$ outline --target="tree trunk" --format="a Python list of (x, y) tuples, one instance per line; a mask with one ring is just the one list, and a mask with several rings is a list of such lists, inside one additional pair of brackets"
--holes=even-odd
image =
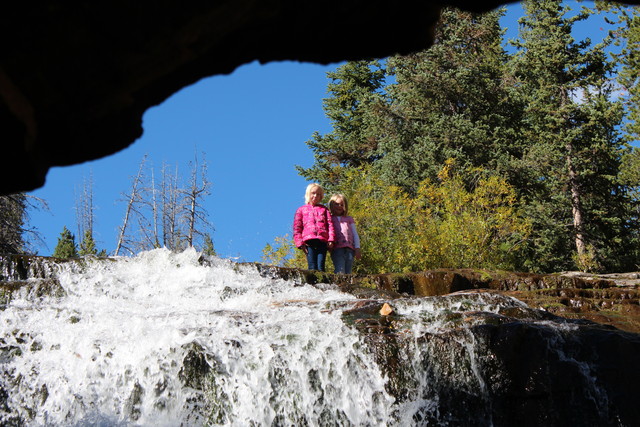
[(144, 157), (140, 164), (139, 170), (136, 176), (133, 181), (131, 194), (129, 196), (123, 224), (120, 230), (116, 247), (114, 254), (116, 256), (118, 256), (121, 249), (125, 240), (126, 230), (129, 224), (131, 213), (133, 210), (134, 204), (138, 197), (138, 187), (141, 181), (143, 168), (145, 162), (146, 156)]
[(573, 163), (574, 149), (572, 142), (568, 142), (566, 147), (567, 151), (567, 159), (568, 179), (571, 196), (572, 214), (574, 231), (575, 233), (575, 243), (577, 252), (580, 256), (584, 254), (586, 250), (586, 246), (584, 234), (584, 223), (582, 205), (581, 200), (582, 196), (575, 167)]

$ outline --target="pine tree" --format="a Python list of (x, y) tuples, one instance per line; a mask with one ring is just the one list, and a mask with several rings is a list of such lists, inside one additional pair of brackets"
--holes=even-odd
[[(623, 48), (617, 58), (621, 66), (618, 75), (618, 82), (624, 92), (623, 101), (626, 109), (626, 113), (624, 129), (626, 141), (635, 145), (630, 152), (623, 155), (619, 181), (628, 189), (632, 202), (630, 209), (632, 219), (626, 229), (628, 238), (633, 241), (633, 248), (628, 251), (628, 258), (635, 264), (640, 257), (640, 231), (637, 226), (640, 209), (640, 151), (637, 145), (640, 140), (640, 57), (638, 53), (640, 49), (640, 7), (606, 4), (605, 11), (612, 10), (619, 15), (622, 27), (613, 33), (615, 43)], [(598, 2), (598, 6), (603, 9), (602, 2)]]
[(216, 256), (217, 254), (215, 250), (213, 241), (209, 233), (204, 234), (204, 243), (203, 250), (202, 250), (205, 255), (212, 256)]
[(609, 23), (615, 26), (611, 33), (615, 45), (621, 49), (615, 56), (620, 66), (617, 77), (626, 111), (624, 127), (626, 141), (630, 143), (636, 143), (636, 148), (623, 157), (623, 170), (621, 170), (621, 178), (624, 184), (630, 187), (633, 192), (635, 201), (640, 199), (640, 152), (637, 148), (637, 144), (640, 140), (640, 54), (640, 8), (605, 2), (597, 1), (598, 9), (617, 17), (617, 19), (606, 19)]
[(92, 234), (90, 230), (86, 229), (83, 240), (80, 244), (80, 248), (78, 253), (80, 256), (91, 255), (97, 255), (98, 251), (96, 247), (95, 241)]
[(53, 254), (53, 257), (65, 259), (70, 258), (74, 258), (78, 256), (78, 251), (75, 240), (75, 236), (65, 226), (62, 231), (59, 238)]
[(341, 66), (334, 72), (328, 72), (330, 82), (328, 86), (329, 97), (324, 99), (323, 106), (326, 115), (331, 121), (333, 130), (325, 135), (315, 132), (310, 140), (306, 143), (314, 153), (314, 164), (309, 168), (297, 167), (299, 174), (308, 179), (319, 183), (329, 191), (337, 186), (344, 177), (344, 169), (351, 168), (370, 163), (376, 158), (377, 138), (371, 131), (370, 123), (374, 116), (375, 106), (382, 102), (381, 89), (384, 83), (384, 72), (377, 61), (351, 61)]
[(388, 71), (396, 80), (387, 90), (390, 103), (386, 109), (386, 120), (375, 122), (381, 126), (376, 133), (380, 136), (377, 169), (385, 181), (402, 187), (411, 193), (415, 193), (418, 183), (427, 178), (435, 179), (447, 159), (456, 159), (457, 164), (464, 168), (479, 166), (507, 173), (510, 169), (510, 159), (521, 152), (518, 126), (521, 107), (511, 95), (512, 84), (503, 71), (508, 58), (502, 46), (503, 31), (498, 23), (502, 10), (486, 14), (472, 14), (448, 7), (443, 12), (436, 30), (435, 44), (430, 48), (412, 55), (388, 58)]
[(520, 21), (520, 38), (514, 44), (519, 49), (513, 60), (514, 72), (518, 79), (518, 87), (526, 104), (524, 136), (530, 144), (522, 159), (519, 169), (524, 177), (519, 189), (528, 206), (528, 214), (535, 226), (526, 267), (534, 270), (553, 271), (576, 268), (587, 269), (606, 269), (619, 268), (626, 263), (627, 244), (624, 240), (628, 206), (627, 194), (616, 180), (625, 146), (616, 130), (621, 121), (622, 111), (618, 102), (612, 100), (610, 77), (614, 65), (606, 58), (605, 43), (593, 45), (590, 40), (574, 41), (571, 30), (576, 22), (587, 19), (594, 11), (585, 8), (570, 17), (570, 9), (559, 0), (523, 1), (526, 14)]
[(627, 111), (627, 119), (625, 124), (626, 138), (629, 142), (636, 141), (640, 141), (640, 57), (637, 52), (640, 52), (640, 7), (626, 7), (619, 5), (613, 9), (619, 16), (619, 22), (622, 26), (614, 32), (615, 40), (617, 45), (621, 46), (621, 52), (617, 57), (621, 65), (620, 71), (618, 73), (618, 81), (622, 89), (626, 92), (624, 100)]
[(2, 196), (0, 196), (0, 253), (34, 253), (33, 247), (45, 245), (40, 234), (35, 227), (29, 225), (29, 211), (32, 209), (48, 209), (46, 201), (37, 197), (23, 193), (18, 193)]

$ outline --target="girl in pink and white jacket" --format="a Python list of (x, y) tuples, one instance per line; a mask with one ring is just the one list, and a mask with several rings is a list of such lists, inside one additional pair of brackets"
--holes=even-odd
[(329, 204), (332, 215), (332, 220), (336, 237), (334, 247), (331, 253), (331, 257), (334, 265), (334, 273), (342, 273), (351, 274), (354, 257), (360, 259), (361, 255), (359, 235), (356, 230), (355, 221), (351, 216), (347, 216), (348, 210), (348, 205), (346, 197), (341, 194), (336, 194), (331, 197)]
[(305, 194), (305, 205), (298, 208), (295, 214), (293, 226), (294, 244), (306, 254), (309, 270), (317, 270), (324, 271), (325, 267), (326, 253), (328, 249), (332, 249), (334, 241), (334, 229), (329, 210), (321, 203), (324, 196), (324, 190), (319, 184), (313, 183), (308, 185)]

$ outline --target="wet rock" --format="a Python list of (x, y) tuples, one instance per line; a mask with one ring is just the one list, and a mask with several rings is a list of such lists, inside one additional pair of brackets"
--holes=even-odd
[(32, 279), (47, 279), (53, 277), (57, 271), (55, 258), (15, 254), (0, 255), (0, 281), (16, 281)]
[[(640, 273), (608, 274), (603, 275), (569, 272), (545, 275), (513, 272), (495, 272), (483, 270), (459, 269), (439, 269), (425, 272), (384, 274), (366, 276), (350, 275), (334, 275), (323, 272), (322, 281), (331, 283), (340, 289), (362, 299), (392, 300), (403, 295), (421, 297), (443, 295), (461, 291), (490, 291), (512, 296), (524, 302), (533, 308), (539, 308), (553, 314), (575, 319), (583, 318), (615, 326), (626, 331), (640, 333)], [(301, 285), (306, 284), (318, 286), (319, 278), (306, 270), (291, 269), (255, 264), (256, 268), (266, 277), (292, 279)]]
[(188, 348), (187, 352), (183, 360), (183, 365), (180, 370), (178, 375), (183, 385), (200, 391), (204, 390), (206, 383), (207, 376), (211, 371), (211, 367), (207, 360), (204, 350), (198, 343), (192, 343), (187, 346)]
[(486, 325), (477, 327), (471, 331), (486, 349), (486, 353), (479, 355), (479, 364), (487, 385), (487, 393), (491, 400), (491, 419), (495, 425), (515, 425), (527, 420), (524, 425), (568, 425), (601, 426), (613, 425), (632, 426), (640, 417), (640, 409), (630, 401), (638, 394), (629, 388), (628, 384), (636, 384), (640, 379), (640, 370), (637, 366), (637, 353), (640, 349), (640, 336), (590, 323), (569, 323), (567, 328), (519, 322), (511, 322), (500, 325)]
[(40, 279), (22, 280), (7, 282), (6, 281), (0, 282), (0, 303), (6, 305), (11, 301), (15, 294), (19, 293), (24, 296), (28, 301), (45, 297), (61, 298), (65, 296), (66, 292), (57, 279), (52, 278)]
[(514, 297), (524, 302), (531, 307), (538, 308), (550, 313), (572, 319), (585, 319), (604, 324), (611, 325), (623, 330), (630, 332), (640, 333), (640, 290), (636, 288), (624, 287), (614, 287), (598, 289), (544, 289), (536, 291), (510, 291), (504, 293)]
[(134, 385), (130, 395), (125, 405), (125, 410), (128, 415), (131, 419), (135, 421), (139, 419), (141, 415), (141, 406), (144, 395), (145, 394), (144, 389), (137, 381)]
[(538, 310), (520, 307), (510, 312), (462, 311), (451, 317), (445, 310), (432, 322), (438, 326), (426, 330), (419, 338), (402, 332), (412, 328), (411, 320), (402, 316), (395, 316), (393, 327), (387, 327), (383, 335), (376, 329), (353, 324), (361, 332), (388, 379), (387, 391), (395, 397), (399, 406), (409, 412), (397, 414), (405, 422), (424, 425), (563, 426), (569, 425), (592, 426), (633, 426), (640, 417), (640, 408), (634, 402), (638, 395), (633, 385), (640, 381), (640, 369), (637, 365), (637, 355), (640, 350), (640, 335), (624, 332), (613, 327), (582, 320), (569, 320)]

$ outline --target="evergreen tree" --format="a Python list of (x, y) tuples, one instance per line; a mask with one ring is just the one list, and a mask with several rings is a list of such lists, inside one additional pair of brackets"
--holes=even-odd
[(529, 144), (518, 169), (524, 178), (519, 190), (528, 206), (528, 215), (533, 222), (534, 230), (525, 267), (532, 270), (553, 271), (577, 268), (586, 269), (613, 269), (628, 265), (629, 242), (624, 241), (629, 204), (626, 193), (616, 180), (625, 147), (615, 128), (621, 123), (622, 113), (620, 104), (612, 99), (612, 86), (609, 79), (614, 64), (606, 58), (605, 43), (593, 45), (589, 39), (576, 42), (571, 35), (575, 22), (587, 19), (594, 11), (585, 8), (570, 17), (570, 9), (559, 0), (523, 1), (526, 14), (520, 21), (520, 38), (513, 44), (519, 49), (513, 60), (514, 72), (518, 79), (518, 87), (526, 104), (524, 135)]
[(217, 254), (215, 250), (213, 241), (209, 233), (206, 233), (204, 237), (204, 243), (203, 252), (205, 255), (212, 256), (216, 256)]
[(640, 201), (640, 150), (636, 147), (634, 147), (631, 152), (627, 153), (622, 159), (619, 177), (621, 184), (626, 186), (629, 190), (632, 198), (636, 203)]
[(89, 255), (97, 255), (98, 251), (96, 247), (95, 241), (91, 232), (88, 228), (85, 232), (84, 237), (80, 245), (80, 249), (78, 253), (80, 256)]
[[(613, 4), (609, 2), (598, 1), (597, 4), (599, 9), (612, 15), (617, 16), (617, 20), (607, 19), (609, 23), (616, 26), (611, 32), (615, 45), (620, 48), (620, 52), (615, 55), (620, 66), (617, 77), (626, 111), (624, 128), (626, 142), (635, 143), (640, 142), (640, 57), (638, 53), (640, 49), (640, 7), (625, 6), (620, 4)], [(623, 163), (620, 175), (622, 182), (633, 190), (636, 202), (640, 197), (640, 151), (636, 148), (623, 157)]]
[(510, 160), (521, 151), (518, 128), (521, 107), (511, 95), (512, 84), (503, 71), (508, 58), (502, 46), (503, 31), (498, 23), (503, 10), (480, 15), (449, 8), (443, 10), (437, 29), (434, 45), (427, 50), (411, 55), (388, 58), (388, 71), (396, 80), (387, 89), (390, 102), (385, 111), (385, 119), (375, 122), (382, 127), (375, 131), (380, 137), (377, 170), (387, 182), (400, 186), (414, 194), (418, 183), (427, 178), (435, 179), (447, 159), (456, 159), (457, 164), (465, 168), (476, 166), (506, 172), (510, 170)]
[(636, 141), (640, 141), (640, 55), (637, 54), (640, 52), (640, 7), (624, 7), (619, 5), (612, 10), (618, 14), (620, 27), (613, 33), (617, 45), (621, 46), (621, 52), (617, 57), (621, 65), (618, 75), (618, 81), (625, 94), (625, 106), (627, 109), (627, 114), (625, 126), (626, 133), (626, 137), (629, 142)]
[[(425, 179), (435, 183), (446, 160), (452, 158), (465, 174), (459, 177), (469, 192), (482, 180), (503, 178), (516, 192), (514, 203), (523, 205), (532, 229), (523, 252), (515, 269), (553, 271), (572, 269), (618, 271), (634, 268), (638, 255), (638, 191), (640, 187), (639, 154), (629, 149), (620, 133), (623, 112), (622, 103), (617, 101), (612, 78), (616, 65), (607, 55), (610, 37), (595, 45), (589, 39), (576, 41), (571, 34), (575, 23), (589, 18), (595, 10), (584, 8), (574, 14), (559, 0), (525, 1), (526, 16), (520, 20), (520, 36), (514, 43), (516, 54), (505, 53), (499, 21), (502, 10), (480, 16), (446, 8), (436, 31), (436, 42), (430, 49), (412, 55), (388, 58), (385, 71), (392, 84), (384, 87), (385, 74), (377, 75), (376, 84), (354, 96), (350, 82), (354, 75), (369, 75), (373, 68), (344, 67), (331, 88), (332, 97), (325, 101), (325, 109), (331, 116), (335, 131), (323, 136), (316, 134), (309, 144), (316, 158), (313, 168), (299, 170), (302, 175), (357, 198), (356, 179), (344, 179), (358, 173), (362, 165), (372, 164), (376, 176), (388, 187), (387, 196), (405, 198), (413, 204)], [(639, 67), (637, 60), (638, 34), (636, 13), (626, 12), (623, 30), (618, 30), (617, 37), (629, 37), (619, 59), (623, 67), (620, 82), (628, 91), (627, 113), (635, 118)], [(637, 139), (636, 119), (628, 120), (627, 141)], [(366, 206), (362, 212), (365, 217), (372, 211)], [(347, 147), (359, 147), (359, 151), (349, 151)], [(382, 254), (370, 252), (369, 258)]]
[(327, 189), (335, 188), (344, 176), (344, 169), (370, 163), (376, 158), (377, 138), (371, 131), (370, 123), (374, 118), (375, 106), (382, 102), (381, 88), (384, 84), (384, 72), (377, 61), (351, 61), (341, 66), (334, 72), (329, 72), (328, 76), (331, 81), (328, 86), (329, 97), (322, 102), (325, 113), (332, 123), (333, 130), (325, 135), (315, 132), (310, 141), (305, 142), (314, 152), (314, 164), (309, 168), (297, 167), (299, 174), (309, 180), (317, 182)]
[(65, 226), (59, 238), (53, 254), (53, 257), (65, 259), (68, 258), (74, 258), (78, 256), (78, 251), (75, 240), (75, 236)]
[[(629, 256), (634, 262), (640, 258), (638, 251), (640, 236), (640, 231), (635, 225), (638, 221), (640, 210), (640, 151), (637, 146), (640, 141), (640, 57), (638, 53), (640, 49), (640, 7), (636, 6), (631, 7), (619, 5), (615, 6), (608, 3), (604, 10), (612, 10), (618, 13), (622, 27), (613, 33), (617, 45), (622, 46), (622, 50), (617, 57), (621, 66), (618, 75), (618, 81), (623, 91), (623, 101), (626, 108), (625, 127), (625, 138), (627, 142), (636, 144), (629, 153), (623, 156), (620, 174), (621, 184), (626, 186), (630, 193), (633, 204), (630, 209), (633, 220), (627, 228), (628, 236), (635, 241), (634, 249), (630, 252)], [(598, 2), (600, 7), (602, 8), (602, 2)]]

